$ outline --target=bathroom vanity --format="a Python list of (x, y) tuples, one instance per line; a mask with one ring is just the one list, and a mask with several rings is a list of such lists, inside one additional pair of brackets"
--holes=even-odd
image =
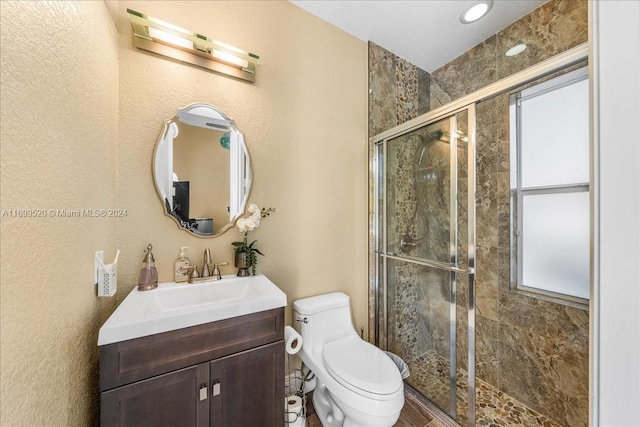
[(264, 276), (245, 277), (225, 276), (222, 281), (193, 285), (161, 284), (157, 290), (139, 292), (135, 288), (99, 331), (100, 359), (101, 426), (179, 425), (184, 426), (281, 426), (284, 422), (284, 310), (286, 295)]

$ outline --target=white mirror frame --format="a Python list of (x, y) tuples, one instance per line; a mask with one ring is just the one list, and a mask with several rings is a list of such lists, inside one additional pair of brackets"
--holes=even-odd
[[(174, 117), (164, 121), (162, 129), (154, 150), (152, 165), (152, 173), (156, 190), (162, 205), (163, 212), (174, 220), (177, 226), (195, 236), (205, 238), (216, 237), (221, 235), (234, 225), (236, 220), (244, 214), (252, 185), (252, 173), (249, 154), (244, 139), (244, 135), (235, 126), (233, 120), (229, 118), (218, 108), (212, 105), (204, 103), (193, 103), (179, 109)], [(228, 130), (230, 134), (230, 173), (229, 222), (223, 226), (213, 230), (214, 234), (209, 235), (199, 233), (177, 218), (168, 211), (165, 201), (170, 200), (169, 193), (173, 198), (173, 140), (178, 134), (178, 128), (175, 121), (203, 128), (221, 131)]]

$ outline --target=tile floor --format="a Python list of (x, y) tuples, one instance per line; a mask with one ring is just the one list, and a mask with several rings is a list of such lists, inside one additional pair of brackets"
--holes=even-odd
[[(490, 384), (476, 378), (476, 426), (486, 426), (495, 427), (499, 426), (518, 427), (562, 427), (561, 425), (506, 394)], [(449, 407), (449, 365), (448, 361), (434, 352), (428, 352), (422, 356), (408, 363), (411, 375), (407, 380), (411, 385), (426, 396), (439, 407), (445, 409)], [(456, 382), (456, 410), (458, 421), (463, 425), (467, 425), (467, 371), (458, 368)]]
[[(424, 404), (419, 401), (417, 396), (410, 390), (406, 387), (405, 392), (405, 404), (402, 410), (399, 418), (394, 427), (451, 427), (455, 424), (448, 423), (444, 423), (438, 420), (435, 414), (430, 411)], [(319, 419), (313, 408), (312, 399), (312, 394), (307, 394), (307, 427), (322, 427)]]

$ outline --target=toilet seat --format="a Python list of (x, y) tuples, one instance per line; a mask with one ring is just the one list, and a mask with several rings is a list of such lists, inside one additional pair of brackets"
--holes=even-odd
[(386, 400), (396, 398), (395, 393), (404, 386), (398, 369), (392, 360), (380, 349), (362, 340), (356, 335), (351, 335), (325, 344), (323, 350), (323, 363), (330, 375), (340, 384), (358, 394), (377, 400)]

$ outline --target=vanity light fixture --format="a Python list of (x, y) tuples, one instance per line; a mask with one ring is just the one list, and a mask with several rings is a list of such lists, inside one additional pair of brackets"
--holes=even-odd
[(213, 40), (203, 35), (189, 31), (179, 27), (133, 10), (126, 9), (133, 29), (133, 42), (136, 47), (148, 51), (223, 74), (252, 82), (255, 82), (255, 66), (258, 60), (259, 56), (224, 43)]
[(493, 5), (493, 0), (485, 0), (478, 2), (473, 2), (471, 5), (464, 9), (459, 18), (463, 24), (468, 24), (477, 21), (486, 15), (491, 9)]

